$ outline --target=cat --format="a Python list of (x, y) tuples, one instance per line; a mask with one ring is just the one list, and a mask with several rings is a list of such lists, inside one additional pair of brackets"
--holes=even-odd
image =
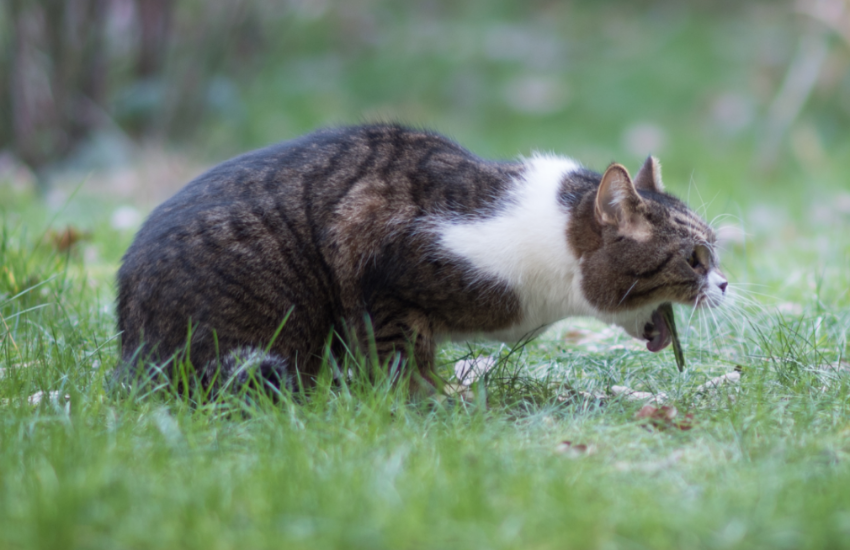
[(602, 175), (587, 169), (568, 158), (541, 154), (511, 162), (485, 161), (440, 134), (391, 124), (374, 124), (323, 130), (234, 158), (202, 174), (152, 212), (126, 253), (118, 274), (117, 312), (123, 371), (135, 375), (151, 369), (168, 373), (174, 357), (188, 359), (198, 368), (204, 385), (220, 381), (243, 383), (250, 374), (273, 388), (291, 387), (295, 375), (309, 382), (326, 361), (356, 348), (376, 357), (387, 369), (412, 367), (411, 390), (429, 392), (440, 385), (434, 370), (435, 348), (440, 341), (484, 337), (513, 342), (534, 335), (566, 316), (590, 316), (619, 326), (657, 353), (670, 343), (670, 329), (656, 310), (664, 301), (712, 307), (723, 302), (728, 282), (718, 267), (714, 232), (698, 215), (664, 190), (658, 161), (650, 156), (632, 179), (624, 166), (612, 163)]

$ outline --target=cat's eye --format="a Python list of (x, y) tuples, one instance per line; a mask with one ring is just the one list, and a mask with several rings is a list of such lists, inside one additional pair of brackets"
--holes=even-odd
[(688, 262), (691, 267), (695, 269), (700, 265), (700, 262), (695, 249), (694, 249), (688, 259)]
[(709, 249), (704, 246), (698, 245), (693, 250), (688, 258), (688, 263), (693, 269), (697, 269), (702, 266), (708, 267), (711, 255)]

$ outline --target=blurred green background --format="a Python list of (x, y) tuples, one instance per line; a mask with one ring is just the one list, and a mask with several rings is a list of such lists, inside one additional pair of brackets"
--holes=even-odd
[[(56, 210), (78, 185), (89, 209), (104, 210), (101, 203), (130, 205), (139, 212), (113, 225), (129, 225), (206, 167), (249, 149), (290, 138), (322, 126), (390, 119), (441, 131), (483, 156), (510, 158), (540, 150), (569, 155), (597, 171), (616, 159), (634, 170), (649, 152), (661, 158), (667, 186), (712, 217), (726, 213), (733, 226), (727, 236), (736, 242), (761, 229), (770, 232), (790, 220), (803, 225), (850, 217), (846, 178), (850, 141), (850, 3), (846, 0), (776, 1), (525, 1), (251, 0), (9, 0), (0, 9), (0, 183), (18, 190), (29, 189)], [(2, 195), (6, 213), (15, 208), (8, 188)], [(76, 223), (93, 224), (97, 217), (76, 215)]]
[[(0, 0), (0, 548), (666, 548), (841, 548), (850, 542), (850, 200), (850, 0), (681, 1), (423, 0)], [(635, 171), (649, 152), (662, 159), (665, 186), (715, 223), (731, 297), (721, 309), (677, 310), (689, 368), (679, 375), (670, 352), (651, 354), (619, 332), (585, 320), (571, 320), (519, 350), (488, 343), (442, 346), (438, 356), (442, 376), (452, 377), (458, 358), (494, 357), (508, 367), (477, 386), (474, 403), (419, 409), (393, 388), (355, 380), (349, 388), (325, 387), (305, 400), (250, 407), (243, 399), (197, 406), (166, 391), (139, 399), (108, 388), (119, 355), (114, 303), (116, 267), (146, 213), (203, 170), (237, 154), (325, 126), (391, 119), (441, 131), (484, 157), (514, 158), (540, 150), (565, 154), (599, 171), (615, 160)], [(615, 385), (666, 396), (682, 424), (653, 429), (634, 415), (642, 403), (611, 397)], [(700, 387), (742, 364), (741, 383), (713, 393)]]

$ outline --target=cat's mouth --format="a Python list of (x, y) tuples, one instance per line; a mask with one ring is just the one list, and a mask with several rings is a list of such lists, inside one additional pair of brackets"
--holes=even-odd
[(646, 323), (643, 336), (647, 341), (647, 349), (652, 352), (659, 352), (668, 346), (672, 340), (672, 331), (663, 315), (657, 309), (652, 312), (651, 321)]

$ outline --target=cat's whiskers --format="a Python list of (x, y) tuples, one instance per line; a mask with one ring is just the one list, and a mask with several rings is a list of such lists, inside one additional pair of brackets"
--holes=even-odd
[(723, 343), (732, 333), (728, 325), (723, 323), (718, 319), (720, 311), (714, 309), (707, 312), (702, 312), (701, 315), (704, 320), (704, 328), (703, 337), (707, 339), (706, 343), (711, 353), (721, 353)]
[(704, 312), (700, 311), (698, 316), (700, 329), (700, 339), (699, 339), (701, 359), (703, 359), (702, 357), (706, 352), (711, 350), (706, 349), (709, 347), (710, 341), (706, 342), (706, 337), (709, 333), (705, 317)]
[(750, 286), (767, 287), (768, 285), (762, 283), (742, 282), (736, 282), (734, 283), (736, 287), (745, 286)]
[(743, 303), (737, 303), (734, 299), (727, 301), (718, 313), (723, 315), (727, 325), (735, 325), (740, 319), (742, 326), (746, 326), (746, 320), (750, 315), (751, 311), (757, 306), (751, 301), (747, 299), (742, 300)]
[(727, 218), (731, 218), (737, 223), (742, 223), (741, 219), (739, 216), (729, 213), (722, 213), (715, 216), (709, 223), (712, 228), (715, 228), (717, 223)]
[[(694, 180), (692, 173), (689, 181), (688, 194), (688, 201), (690, 204), (690, 193), (691, 189), (696, 191), (700, 205), (694, 209), (699, 216), (704, 219), (710, 207), (717, 199), (720, 195), (719, 191), (709, 202), (704, 199), (699, 190), (699, 189)], [(722, 214), (716, 217), (709, 223), (707, 225), (713, 229), (715, 229), (715, 221), (718, 217), (722, 217), (729, 214)]]
[(730, 308), (734, 309), (736, 312), (743, 313), (753, 309), (759, 307), (757, 302), (748, 298), (742, 297), (738, 299), (738, 303), (730, 304)]
[(688, 320), (687, 324), (690, 325), (692, 321), (694, 316), (699, 308), (695, 307), (691, 308), (691, 313)]
[(750, 309), (754, 310), (763, 307), (763, 304), (750, 296), (757, 296), (763, 299), (776, 299), (772, 295), (761, 293), (748, 289), (741, 288), (745, 283), (736, 283), (727, 287), (727, 300), (733, 306)]
[(745, 299), (750, 303), (754, 305), (758, 303), (755, 299), (749, 297), (751, 296), (755, 297), (759, 297), (762, 299), (772, 300), (776, 300), (776, 296), (772, 294), (768, 294), (754, 291), (750, 290), (747, 290), (747, 295), (736, 293), (735, 296), (736, 298)]
[[(763, 306), (749, 297), (752, 291), (740, 288), (741, 284), (737, 284), (730, 288), (727, 298), (720, 307), (699, 313), (700, 323), (700, 340), (718, 353), (728, 354), (728, 350), (723, 348), (724, 343), (729, 343), (729, 339), (740, 342), (743, 335), (747, 334), (749, 320), (754, 311), (758, 311)], [(708, 330), (708, 323), (714, 323), (713, 330)]]
[(622, 304), (625, 299), (638, 283), (640, 279), (635, 279), (634, 283), (633, 283), (623, 296), (620, 301), (619, 300), (618, 306)]
[[(714, 323), (715, 330), (716, 328), (723, 328), (718, 320), (716, 313), (714, 308), (710, 308), (707, 313), (711, 315), (711, 318)], [(716, 330), (712, 332), (715, 342), (720, 336)]]
[(687, 326), (697, 328), (688, 332), (694, 338), (688, 343), (692, 348), (693, 352), (699, 352), (701, 357), (706, 353), (711, 355), (725, 352), (724, 345), (728, 343), (730, 338), (736, 335), (744, 334), (747, 326), (747, 320), (752, 311), (759, 306), (748, 295), (751, 291), (738, 288), (737, 283), (727, 294), (726, 299), (717, 307), (697, 307), (692, 309), (688, 319)]
[(694, 180), (693, 174), (692, 172), (689, 179), (688, 192), (688, 203), (691, 203), (690, 197), (691, 193), (691, 189), (695, 191), (701, 204), (699, 207), (693, 209), (703, 218), (707, 207), (706, 203), (701, 194), (697, 185)]

